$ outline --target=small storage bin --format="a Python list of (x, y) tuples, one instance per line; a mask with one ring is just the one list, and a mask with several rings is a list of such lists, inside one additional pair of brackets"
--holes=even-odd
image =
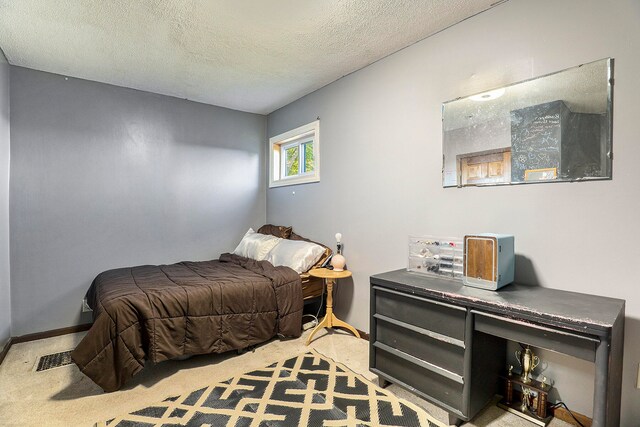
[(463, 240), (460, 238), (449, 238), (430, 236), (409, 236), (408, 243), (409, 248), (408, 265), (407, 270), (446, 278), (462, 280), (463, 274)]

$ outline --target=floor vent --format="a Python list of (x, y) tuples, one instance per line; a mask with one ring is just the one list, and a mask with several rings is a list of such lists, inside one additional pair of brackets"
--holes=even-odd
[(47, 370), (68, 365), (72, 364), (71, 354), (72, 350), (61, 352), (59, 353), (51, 354), (40, 357), (37, 365), (36, 372)]

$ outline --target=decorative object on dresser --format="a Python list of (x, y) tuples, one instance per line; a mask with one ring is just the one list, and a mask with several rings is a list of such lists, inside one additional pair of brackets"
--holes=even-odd
[(491, 290), (496, 290), (513, 282), (515, 271), (514, 236), (510, 235), (486, 233), (464, 236), (464, 285)]
[(471, 235), (466, 235), (464, 239), (429, 236), (409, 236), (409, 253), (407, 270), (443, 278), (462, 280), (466, 285), (484, 289), (495, 290), (510, 283), (514, 280), (514, 267), (515, 263), (514, 246), (514, 237), (509, 235), (486, 233)]
[[(501, 393), (500, 376), (504, 374), (506, 342), (510, 340), (576, 357), (595, 363), (593, 414), (593, 426), (619, 426), (621, 396), (625, 301), (616, 299), (540, 287), (511, 284), (506, 292), (496, 292), (468, 287), (459, 282), (409, 272), (403, 269), (371, 276), (370, 370), (378, 375), (382, 382), (393, 382), (448, 411), (452, 424), (470, 420), (496, 393)], [(531, 390), (536, 383), (532, 380), (524, 386)]]
[(355, 328), (343, 321), (337, 318), (333, 312), (333, 286), (337, 279), (346, 278), (351, 276), (351, 272), (347, 270), (340, 271), (323, 268), (309, 270), (309, 274), (313, 277), (323, 278), (326, 282), (327, 292), (326, 312), (325, 316), (310, 334), (305, 345), (309, 345), (315, 333), (324, 328), (330, 328), (339, 327), (347, 329), (351, 332), (358, 338), (361, 336)]
[(461, 279), (463, 274), (463, 241), (459, 238), (450, 238), (430, 236), (409, 236), (408, 246), (409, 250), (408, 263), (407, 270), (452, 279)]

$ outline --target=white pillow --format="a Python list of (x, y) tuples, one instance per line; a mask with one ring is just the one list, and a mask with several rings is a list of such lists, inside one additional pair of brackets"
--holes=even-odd
[(269, 253), (266, 260), (275, 266), (287, 266), (299, 273), (307, 272), (321, 257), (325, 249), (321, 246), (314, 243), (302, 241), (281, 239)]
[(250, 228), (242, 239), (240, 243), (233, 252), (234, 254), (260, 261), (265, 260), (267, 256), (274, 246), (282, 239), (274, 236), (257, 233), (251, 228)]

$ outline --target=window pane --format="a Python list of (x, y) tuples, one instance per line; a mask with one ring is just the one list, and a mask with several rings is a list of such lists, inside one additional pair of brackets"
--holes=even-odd
[(299, 174), (299, 146), (294, 146), (286, 149), (286, 159), (285, 172), (285, 176), (293, 176)]
[(305, 158), (304, 172), (312, 172), (314, 169), (314, 157), (313, 144), (314, 143), (310, 142), (304, 144), (304, 160)]
[(319, 182), (320, 167), (319, 162), (319, 120), (270, 138), (269, 143), (270, 150), (269, 157), (270, 161), (269, 188), (312, 182)]

